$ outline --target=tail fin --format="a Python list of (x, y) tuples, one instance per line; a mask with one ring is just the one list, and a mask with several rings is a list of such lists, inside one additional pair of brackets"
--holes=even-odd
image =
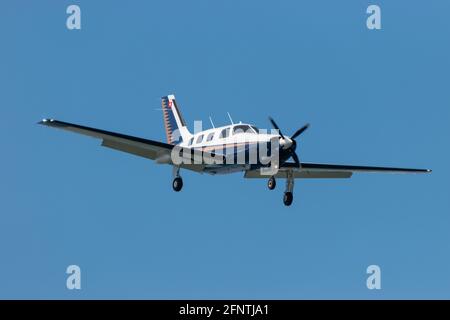
[(169, 95), (161, 98), (162, 107), (163, 113), (163, 117), (167, 140), (168, 144), (177, 144), (183, 141), (187, 141), (191, 138), (192, 134), (188, 130), (185, 122), (180, 112), (177, 104), (174, 95)]

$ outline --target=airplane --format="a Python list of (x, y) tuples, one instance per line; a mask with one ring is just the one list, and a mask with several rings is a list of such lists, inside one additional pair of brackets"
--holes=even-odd
[[(65, 130), (85, 135), (102, 140), (101, 146), (128, 153), (153, 160), (160, 164), (173, 165), (173, 179), (172, 184), (173, 190), (177, 192), (183, 188), (183, 181), (180, 175), (180, 169), (192, 170), (199, 173), (218, 174), (226, 174), (238, 172), (244, 172), (244, 178), (267, 178), (267, 188), (273, 190), (276, 186), (276, 179), (287, 179), (283, 198), (284, 205), (289, 206), (293, 203), (294, 179), (325, 178), (349, 178), (355, 173), (365, 172), (382, 173), (431, 173), (430, 169), (418, 169), (328, 164), (304, 162), (300, 160), (296, 152), (297, 143), (296, 138), (308, 129), (309, 124), (304, 125), (290, 136), (283, 134), (276, 122), (271, 117), (269, 119), (274, 129), (270, 133), (266, 133), (251, 124), (243, 123), (234, 124), (230, 116), (231, 124), (215, 128), (213, 122), (213, 128), (194, 133), (190, 133), (173, 94), (161, 97), (162, 114), (167, 142), (161, 142), (103, 130), (51, 119), (43, 119), (38, 124)], [(269, 144), (277, 146), (266, 154), (266, 158), (262, 157), (256, 161), (249, 162), (249, 151), (251, 146)], [(180, 156), (182, 160), (199, 160), (194, 157), (200, 153), (216, 159), (215, 163), (202, 158), (198, 161), (180, 161), (174, 158), (174, 154)], [(269, 159), (276, 159), (273, 174), (269, 175), (261, 170), (269, 168)], [(244, 162), (226, 161), (231, 158), (235, 160), (244, 154)]]

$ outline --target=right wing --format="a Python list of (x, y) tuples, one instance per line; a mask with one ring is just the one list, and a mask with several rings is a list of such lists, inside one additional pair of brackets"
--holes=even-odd
[(51, 119), (44, 119), (38, 123), (47, 126), (74, 132), (96, 138), (102, 139), (102, 146), (129, 153), (139, 156), (154, 160), (169, 155), (174, 146), (166, 143), (140, 138), (122, 134), (84, 126)]
[[(174, 149), (175, 145), (165, 143), (127, 135), (103, 130), (79, 125), (51, 119), (43, 119), (39, 124), (69, 131), (85, 135), (102, 140), (101, 145), (112, 149), (132, 154), (149, 159), (154, 160), (158, 163), (173, 164), (172, 159), (172, 150)], [(184, 154), (191, 160), (181, 164), (180, 167), (199, 172), (203, 170), (205, 166), (203, 163), (196, 162), (196, 156), (191, 148), (183, 148), (178, 151), (188, 151)]]

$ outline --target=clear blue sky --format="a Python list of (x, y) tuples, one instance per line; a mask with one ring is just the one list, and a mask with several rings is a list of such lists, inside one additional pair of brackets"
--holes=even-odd
[[(450, 2), (443, 1), (202, 1), (3, 1), (0, 7), (0, 105), (2, 148), (0, 174), (0, 298), (374, 298), (450, 298), (450, 247), (449, 146)], [(297, 181), (293, 207), (287, 208), (282, 204), (283, 183), (274, 191), (267, 190), (266, 180), (244, 180), (240, 174), (216, 177), (182, 172), (185, 185), (181, 193), (173, 193), (171, 169), (141, 158), (100, 147), (97, 140), (36, 125), (37, 120), (47, 117), (158, 140), (165, 140), (159, 97), (173, 92), (190, 127), (196, 119), (207, 121), (210, 114), (218, 125), (227, 123), (226, 110), (236, 119), (268, 128), (267, 116), (272, 115), (287, 134), (309, 121), (312, 126), (302, 137), (298, 150), (302, 161), (432, 168), (432, 175), (355, 175), (351, 180)], [(382, 31), (369, 31), (366, 27), (366, 7), (373, 3), (382, 6)], [(65, 270), (72, 263), (82, 267), (82, 291), (67, 291)], [(82, 30), (66, 30), (67, 5), (78, 4), (82, 12)], [(382, 290), (366, 289), (366, 268), (375, 263), (382, 269)]]

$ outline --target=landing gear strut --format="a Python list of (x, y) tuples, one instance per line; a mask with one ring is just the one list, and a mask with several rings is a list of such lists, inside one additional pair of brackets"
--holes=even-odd
[(183, 185), (183, 181), (180, 175), (179, 174), (179, 167), (175, 167), (174, 165), (173, 169), (174, 179), (172, 185), (174, 191), (178, 192), (182, 189)]
[(276, 185), (276, 181), (274, 176), (271, 176), (268, 181), (267, 185), (269, 190), (271, 190), (275, 189)]
[(284, 193), (283, 199), (284, 205), (289, 206), (292, 204), (293, 200), (293, 195), (294, 181), (293, 172), (291, 171), (287, 171), (286, 187), (286, 191)]

